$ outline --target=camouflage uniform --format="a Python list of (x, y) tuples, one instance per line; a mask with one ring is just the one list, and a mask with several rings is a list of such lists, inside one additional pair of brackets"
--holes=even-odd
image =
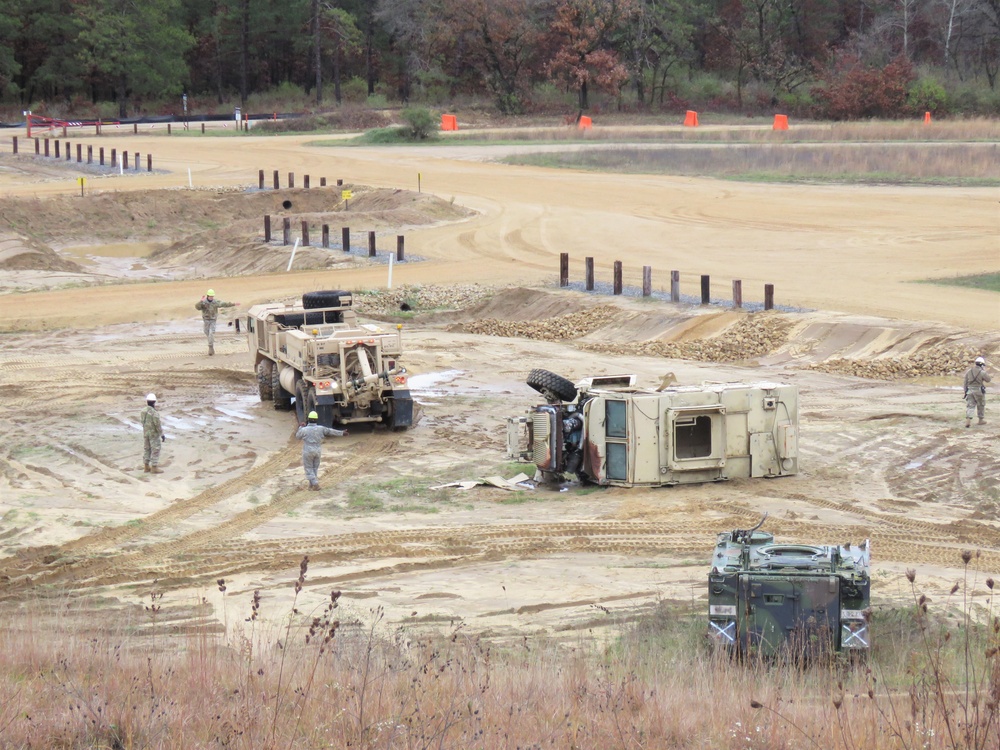
[(985, 366), (974, 365), (965, 372), (964, 382), (966, 405), (966, 427), (970, 425), (974, 414), (978, 416), (979, 424), (985, 424), (985, 384), (991, 381), (991, 376), (985, 372)]
[(319, 490), (318, 476), (323, 438), (327, 436), (339, 437), (345, 435), (344, 431), (328, 428), (315, 423), (311, 423), (300, 427), (295, 435), (297, 439), (303, 440), (303, 448), (302, 457), (305, 474), (310, 484), (310, 489)]
[(154, 406), (148, 405), (140, 411), (140, 420), (142, 425), (144, 446), (143, 459), (145, 467), (155, 468), (158, 464), (163, 433), (160, 417)]
[(234, 307), (236, 303), (226, 302), (216, 299), (210, 299), (206, 297), (198, 301), (195, 306), (196, 309), (202, 312), (204, 331), (208, 341), (209, 354), (214, 356), (214, 338), (219, 308)]

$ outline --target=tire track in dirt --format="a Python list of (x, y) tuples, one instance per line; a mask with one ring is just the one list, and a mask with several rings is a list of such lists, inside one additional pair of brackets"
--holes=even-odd
[(57, 547), (47, 547), (21, 551), (15, 556), (0, 560), (0, 581), (8, 581), (1, 589), (14, 584), (19, 577), (52, 575), (52, 564), (62, 557), (65, 561), (57, 567), (63, 577), (72, 574), (67, 568), (77, 569), (97, 564), (99, 558), (68, 560), (64, 558), (102, 554), (153, 533), (202, 511), (244, 490), (260, 485), (294, 461), (299, 448), (294, 444), (289, 444), (258, 466), (241, 475), (185, 500), (178, 501), (131, 524), (103, 528), (96, 532), (67, 542)]
[[(220, 523), (173, 540), (157, 542), (131, 553), (105, 555), (108, 549), (143, 537), (213, 506), (241, 491), (261, 484), (289, 463), (293, 463), (300, 448), (294, 443), (245, 474), (187, 500), (178, 502), (132, 525), (105, 529), (61, 546), (37, 551), (43, 556), (34, 567), (16, 571), (18, 579), (0, 562), (0, 580), (9, 575), (10, 581), (0, 587), (0, 599), (23, 583), (32, 586), (58, 584), (64, 588), (108, 586), (161, 577), (176, 577), (187, 573), (177, 570), (178, 559), (197, 561), (189, 565), (204, 572), (207, 563), (202, 549), (239, 536), (315, 497), (305, 490), (297, 488), (278, 493), (268, 504), (245, 510)], [(397, 441), (376, 442), (370, 441), (323, 475), (324, 481), (341, 481), (357, 474), (380, 457), (396, 451)], [(157, 564), (165, 560), (171, 561), (157, 572)]]

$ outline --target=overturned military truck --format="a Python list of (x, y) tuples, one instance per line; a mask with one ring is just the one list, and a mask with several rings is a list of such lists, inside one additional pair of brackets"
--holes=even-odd
[(739, 478), (787, 476), (798, 472), (797, 432), (798, 414), (797, 390), (794, 386), (771, 383), (707, 383), (697, 386), (664, 385), (654, 390), (635, 387), (635, 375), (588, 377), (576, 384), (547, 370), (531, 370), (526, 383), (545, 397), (548, 403), (531, 408), (525, 416), (507, 418), (508, 458), (534, 463), (542, 481), (559, 481), (571, 474), (590, 484), (626, 486), (658, 486), (718, 481)]
[(309, 412), (317, 411), (319, 424), (344, 426), (355, 423), (381, 423), (394, 430), (401, 430), (413, 425), (413, 406), (405, 368), (401, 365), (402, 347), (401, 326), (390, 332), (376, 325), (360, 323), (353, 308), (353, 297), (349, 291), (330, 290), (304, 293), (300, 304), (269, 303), (256, 305), (248, 310), (246, 322), (249, 350), (253, 354), (260, 399), (282, 409), (295, 408), (298, 422), (304, 422)]
[(708, 634), (713, 645), (734, 655), (766, 658), (787, 657), (794, 661), (816, 658), (839, 652), (861, 655), (869, 652), (871, 642), (868, 623), (870, 603), (870, 547), (868, 539), (858, 545), (819, 546), (808, 544), (776, 543), (772, 534), (759, 530), (763, 520), (755, 528), (721, 533), (718, 537), (709, 574)]

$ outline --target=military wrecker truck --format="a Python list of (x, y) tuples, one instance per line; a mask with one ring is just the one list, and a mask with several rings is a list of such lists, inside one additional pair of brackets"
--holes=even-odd
[(755, 528), (719, 533), (708, 578), (709, 594), (709, 637), (713, 644), (735, 656), (769, 658), (785, 656), (794, 662), (838, 653), (867, 654), (871, 644), (867, 614), (870, 604), (870, 547), (867, 539), (861, 545), (824, 546), (776, 543), (772, 534), (759, 530), (764, 518)]
[(352, 293), (346, 291), (310, 291), (302, 295), (301, 304), (268, 303), (255, 305), (247, 313), (246, 325), (249, 348), (253, 354), (260, 399), (282, 409), (294, 408), (299, 422), (304, 422), (309, 412), (317, 411), (320, 424), (331, 427), (363, 422), (381, 423), (394, 430), (407, 429), (413, 422), (413, 402), (408, 388), (406, 370), (400, 363), (402, 352), (401, 326), (390, 332), (376, 325), (360, 323), (354, 310)]
[(553, 483), (575, 474), (583, 482), (627, 487), (673, 485), (755, 477), (776, 477), (794, 474), (798, 471), (797, 433), (798, 413), (797, 390), (794, 386), (770, 383), (706, 383), (699, 386), (669, 386), (667, 377), (658, 389), (637, 388), (634, 375), (589, 377), (576, 384), (543, 368), (530, 371), (526, 383), (545, 397), (548, 403), (532, 407), (525, 416), (507, 418), (507, 458), (534, 463), (537, 469), (536, 478)]

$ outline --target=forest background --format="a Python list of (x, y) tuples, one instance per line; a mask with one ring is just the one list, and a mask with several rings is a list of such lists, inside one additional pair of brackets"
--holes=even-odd
[(671, 112), (687, 109), (750, 115), (782, 111), (798, 116), (837, 120), (918, 115), (1000, 116), (1000, 0), (0, 0), (0, 117), (10, 122), (26, 110), (57, 117), (125, 117), (146, 114), (203, 114), (301, 109), (320, 111), (342, 106), (388, 107), (400, 104), (458, 108), (484, 105), (503, 115), (562, 112), (612, 113)]

